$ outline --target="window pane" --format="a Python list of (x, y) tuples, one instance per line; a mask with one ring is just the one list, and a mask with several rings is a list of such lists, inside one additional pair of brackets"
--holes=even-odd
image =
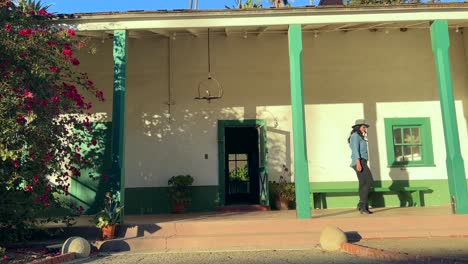
[(235, 159), (235, 155), (237, 154), (229, 154), (229, 159), (230, 161), (234, 161)]
[(397, 144), (401, 144), (402, 142), (401, 137), (402, 139), (401, 134), (401, 129), (399, 128), (394, 128), (393, 131), (394, 139), (394, 143)]
[(237, 160), (247, 160), (247, 154), (237, 154)]
[(414, 144), (419, 144), (421, 143), (420, 136), (420, 129), (418, 128), (412, 128), (412, 135)]
[(413, 146), (412, 149), (413, 156), (412, 157), (413, 161), (420, 161), (422, 160), (421, 151), (421, 147), (419, 146)]
[(403, 132), (404, 143), (411, 143), (411, 128), (405, 128), (404, 127)]
[(248, 167), (247, 165), (243, 166), (239, 166), (239, 161), (237, 165), (237, 167), (233, 170), (229, 172), (229, 180), (232, 181), (249, 181), (248, 171)]
[(404, 160), (407, 161), (411, 161), (412, 159), (412, 155), (411, 148), (413, 147), (409, 146), (403, 146), (403, 150)]
[(395, 157), (395, 161), (399, 162), (403, 161), (402, 150), (402, 146), (395, 146), (394, 149)]
[(235, 161), (229, 161), (229, 171), (230, 173), (236, 169), (236, 166)]
[(243, 168), (247, 167), (247, 161), (239, 161), (238, 159), (237, 164), (237, 168)]

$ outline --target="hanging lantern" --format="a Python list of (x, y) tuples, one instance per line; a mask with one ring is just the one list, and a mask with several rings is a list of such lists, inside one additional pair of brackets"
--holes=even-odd
[(200, 100), (207, 100), (209, 104), (212, 100), (220, 99), (223, 95), (223, 91), (221, 85), (218, 80), (212, 77), (211, 72), (211, 68), (210, 45), (210, 29), (208, 29), (207, 40), (208, 46), (207, 44), (208, 64), (208, 74), (207, 79), (201, 81), (198, 85), (198, 96), (194, 98)]

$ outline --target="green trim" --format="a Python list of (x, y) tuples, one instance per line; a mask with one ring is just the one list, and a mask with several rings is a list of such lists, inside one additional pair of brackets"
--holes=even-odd
[[(113, 48), (114, 66), (113, 109), (113, 114), (112, 121), (113, 125), (112, 130), (112, 173), (110, 178), (111, 184), (110, 192), (120, 194), (120, 201), (125, 201), (125, 136), (126, 92), (126, 87), (127, 45), (127, 32), (124, 30), (114, 30), (114, 44)], [(122, 213), (121, 221), (123, 222), (124, 211)]]
[(307, 154), (306, 133), (304, 104), (303, 87), (302, 64), (302, 29), (301, 25), (290, 25), (288, 34), (289, 46), (290, 72), (291, 94), (291, 99), (293, 131), (294, 157), (295, 182), (296, 202), (296, 206), (297, 218), (311, 218), (310, 198), (309, 177)]
[[(432, 138), (430, 118), (385, 118), (384, 121), (385, 125), (386, 141), (387, 157), (388, 167), (431, 167), (435, 166), (434, 161), (433, 153)], [(395, 160), (394, 141), (394, 137), (393, 132), (395, 127), (417, 127), (420, 129), (421, 153), (421, 161), (411, 161), (399, 162)]]
[(452, 201), (452, 209), (453, 213), (462, 214), (468, 214), (468, 194), (464, 164), (460, 148), (457, 120), (454, 99), (450, 65), (450, 56), (449, 52), (450, 40), (448, 28), (448, 22), (445, 20), (435, 20), (430, 27), (432, 45), (435, 61), (436, 71), (438, 83), (441, 108), (445, 142), (447, 156), (446, 161), (446, 165), (449, 184), (449, 188)]
[(268, 194), (269, 196), (268, 185), (268, 169), (267, 171), (268, 164), (267, 155), (268, 151), (266, 141), (267, 143), (267, 129), (265, 120), (218, 120), (218, 180), (219, 186), (218, 190), (219, 200), (219, 205), (225, 205), (226, 202), (225, 197), (225, 165), (224, 161), (225, 155), (225, 128), (230, 127), (256, 127), (260, 126), (263, 130), (263, 140), (265, 144), (265, 152), (263, 164), (264, 164), (264, 169), (260, 168), (260, 172), (265, 171), (265, 187), (266, 199), (262, 198), (262, 193), (260, 190), (260, 196), (259, 200), (262, 205), (268, 205), (269, 203)]

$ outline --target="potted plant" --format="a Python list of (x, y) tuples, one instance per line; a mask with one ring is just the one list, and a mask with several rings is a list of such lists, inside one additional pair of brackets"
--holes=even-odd
[(291, 201), (292, 203), (295, 199), (295, 187), (294, 183), (282, 182), (277, 183), (275, 182), (270, 182), (270, 192), (272, 193), (274, 200), (274, 202), (276, 209), (281, 210), (288, 210), (290, 207)]
[(180, 175), (171, 177), (168, 181), (169, 188), (168, 190), (171, 203), (172, 213), (181, 213), (185, 212), (187, 206), (191, 200), (191, 191), (190, 186), (193, 184), (194, 180), (190, 175)]
[(118, 195), (113, 195), (111, 196), (110, 192), (106, 192), (104, 209), (94, 216), (94, 223), (96, 227), (102, 229), (102, 236), (104, 240), (112, 239), (115, 235), (115, 231), (116, 227), (119, 222), (121, 216), (121, 212), (124, 206), (119, 203)]

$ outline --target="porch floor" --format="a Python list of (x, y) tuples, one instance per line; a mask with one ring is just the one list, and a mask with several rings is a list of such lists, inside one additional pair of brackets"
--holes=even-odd
[[(296, 219), (296, 210), (272, 210), (270, 211), (236, 212), (216, 212), (218, 211), (208, 212), (177, 214), (134, 215), (125, 215), (125, 223), (129, 225), (134, 224), (152, 224), (174, 222), (227, 221), (240, 221), (263, 220), (291, 220)], [(435, 217), (442, 216), (456, 216), (451, 213), (451, 208), (447, 205), (442, 206), (426, 207), (398, 207), (376, 208), (371, 209), (375, 214), (366, 217), (379, 218), (410, 217), (429, 217), (428, 220)], [(330, 220), (335, 219), (339, 222), (343, 221), (343, 218), (354, 218), (361, 219), (366, 216), (360, 215), (356, 209), (348, 208), (342, 209), (316, 209), (312, 210), (312, 219), (326, 219)], [(90, 222), (92, 216), (83, 216), (78, 218), (76, 226), (93, 226)], [(56, 224), (49, 224), (50, 227)]]

